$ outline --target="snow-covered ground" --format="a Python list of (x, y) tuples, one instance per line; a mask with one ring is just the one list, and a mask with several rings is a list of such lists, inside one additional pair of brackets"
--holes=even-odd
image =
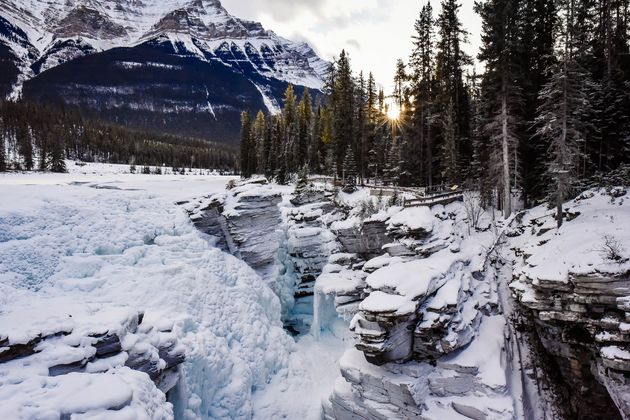
[[(96, 165), (78, 168), (71, 165), (69, 174), (0, 174), (0, 339), (6, 335), (11, 342), (25, 342), (44, 331), (114, 329), (130, 313), (144, 311), (146, 324), (172, 331), (187, 354), (180, 385), (172, 392), (172, 408), (146, 375), (123, 367), (124, 360), (114, 361), (104, 374), (79, 373), (49, 378), (47, 369), (84, 348), (71, 342), (73, 335), (62, 338), (33, 357), (0, 364), (0, 418), (55, 418), (67, 412), (88, 412), (99, 418), (268, 418), (320, 418), (320, 400), (326, 397), (339, 373), (337, 360), (348, 344), (330, 333), (317, 341), (309, 335), (296, 342), (282, 329), (280, 300), (252, 269), (240, 260), (213, 247), (212, 240), (197, 232), (178, 202), (222, 191), (230, 178), (216, 176), (128, 174), (128, 166)], [(110, 410), (131, 399), (132, 403), (121, 410)], [(80, 404), (75, 401), (84, 393), (89, 396)]]

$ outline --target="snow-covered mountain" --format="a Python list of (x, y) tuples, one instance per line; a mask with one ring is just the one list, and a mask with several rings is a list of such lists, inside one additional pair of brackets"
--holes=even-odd
[(225, 141), (235, 140), (240, 110), (264, 108), (274, 113), (280, 107), (282, 94), (288, 83), (321, 90), (327, 65), (308, 44), (289, 41), (264, 28), (260, 23), (243, 20), (233, 16), (216, 0), (0, 0), (0, 95), (57, 102), (62, 101), (121, 124)]

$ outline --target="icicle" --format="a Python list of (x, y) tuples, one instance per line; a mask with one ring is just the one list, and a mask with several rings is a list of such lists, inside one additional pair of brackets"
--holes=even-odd
[(313, 310), (313, 318), (311, 328), (311, 334), (318, 342), (321, 334), (321, 325), (320, 302), (320, 292), (318, 288), (316, 283), (314, 287)]

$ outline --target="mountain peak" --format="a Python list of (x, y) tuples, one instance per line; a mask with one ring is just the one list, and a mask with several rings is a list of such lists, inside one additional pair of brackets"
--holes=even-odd
[(238, 39), (268, 35), (260, 23), (244, 21), (233, 16), (224, 8), (219, 0), (194, 0), (189, 3), (164, 15), (143, 38), (146, 38), (167, 33), (185, 33), (202, 40), (209, 40), (225, 38), (234, 38)]
[(319, 90), (323, 87), (327, 64), (306, 44), (287, 40), (264, 28), (260, 23), (241, 19), (230, 14), (218, 0), (0, 0), (0, 51), (7, 51), (8, 60), (0, 61), (0, 96), (44, 101), (48, 98), (58, 98), (91, 114), (136, 128), (153, 129), (174, 134), (230, 141), (238, 138), (241, 111), (265, 109), (274, 114), (280, 107), (287, 84)]

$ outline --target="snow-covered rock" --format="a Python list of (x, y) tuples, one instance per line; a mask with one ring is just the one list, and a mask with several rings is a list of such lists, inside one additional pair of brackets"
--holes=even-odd
[(610, 194), (603, 190), (586, 192), (565, 206), (567, 221), (558, 230), (551, 210), (541, 207), (528, 212), (511, 234), (516, 264), (511, 289), (533, 326), (536, 338), (546, 353), (552, 357), (560, 374), (559, 387), (568, 394), (568, 407), (577, 418), (588, 418), (594, 409), (603, 416), (616, 417), (620, 412), (624, 418), (628, 418), (630, 371), (630, 326), (629, 321), (630, 269), (628, 249), (630, 238), (627, 227), (630, 222), (627, 194)]
[[(346, 253), (332, 255), (316, 283), (316, 292), (320, 302), (333, 302), (337, 313), (351, 322), (349, 326), (356, 336), (356, 349), (346, 352), (341, 362), (342, 378), (338, 379), (329, 401), (324, 403), (325, 418), (332, 419), (478, 418), (483, 419), (512, 419), (515, 415), (515, 397), (509, 392), (505, 346), (505, 319), (501, 313), (498, 296), (498, 284), (490, 272), (486, 273), (486, 255), (482, 248), (490, 249), (496, 239), (490, 231), (468, 234), (464, 208), (458, 203), (430, 208), (390, 209), (364, 220), (352, 215), (331, 225)], [(321, 312), (329, 316), (323, 304)]]
[(401, 364), (389, 364), (378, 366), (368, 363), (362, 354), (355, 350), (347, 351), (340, 363), (343, 378), (338, 380), (329, 402), (324, 403), (325, 419), (408, 419), (412, 418), (433, 419), (447, 418), (451, 419), (514, 419), (514, 401), (507, 389), (505, 368), (501, 355), (504, 343), (503, 330), (506, 322), (502, 316), (486, 317), (479, 329), (479, 337), (471, 346), (435, 364), (414, 361)]
[(181, 203), (188, 213), (193, 224), (201, 231), (215, 238), (217, 245), (227, 250), (234, 255), (240, 258), (253, 268), (270, 283), (274, 281), (278, 275), (276, 260), (280, 243), (279, 231), (281, 220), (281, 213), (278, 206), (283, 200), (282, 189), (269, 185), (265, 179), (258, 179), (240, 183), (234, 188), (226, 192), (219, 193), (190, 202)]
[[(185, 360), (185, 347), (178, 343), (178, 338), (172, 331), (172, 324), (163, 319), (160, 326), (143, 323), (143, 315), (126, 310), (103, 310), (90, 314), (75, 313), (63, 320), (60, 307), (58, 316), (51, 307), (45, 320), (19, 311), (7, 312), (0, 320), (0, 328), (7, 336), (0, 340), (0, 400), (5, 395), (25, 393), (24, 398), (34, 398), (31, 387), (37, 379), (45, 383), (39, 397), (34, 399), (35, 406), (13, 407), (14, 401), (3, 404), (7, 419), (12, 411), (26, 417), (38, 418), (49, 412), (56, 412), (64, 416), (76, 414), (96, 414), (103, 410), (114, 410), (140, 414), (143, 409), (160, 418), (168, 418), (173, 410), (165, 404), (163, 395), (157, 399), (163, 401), (164, 407), (141, 407), (146, 403), (132, 393), (133, 389), (127, 385), (126, 381), (134, 381), (151, 392), (151, 387), (143, 383), (143, 377), (133, 374), (129, 369), (146, 374), (162, 392), (166, 393), (175, 387), (181, 376), (178, 368)], [(74, 387), (86, 395), (97, 393), (94, 397), (81, 403), (71, 403), (67, 393)]]

